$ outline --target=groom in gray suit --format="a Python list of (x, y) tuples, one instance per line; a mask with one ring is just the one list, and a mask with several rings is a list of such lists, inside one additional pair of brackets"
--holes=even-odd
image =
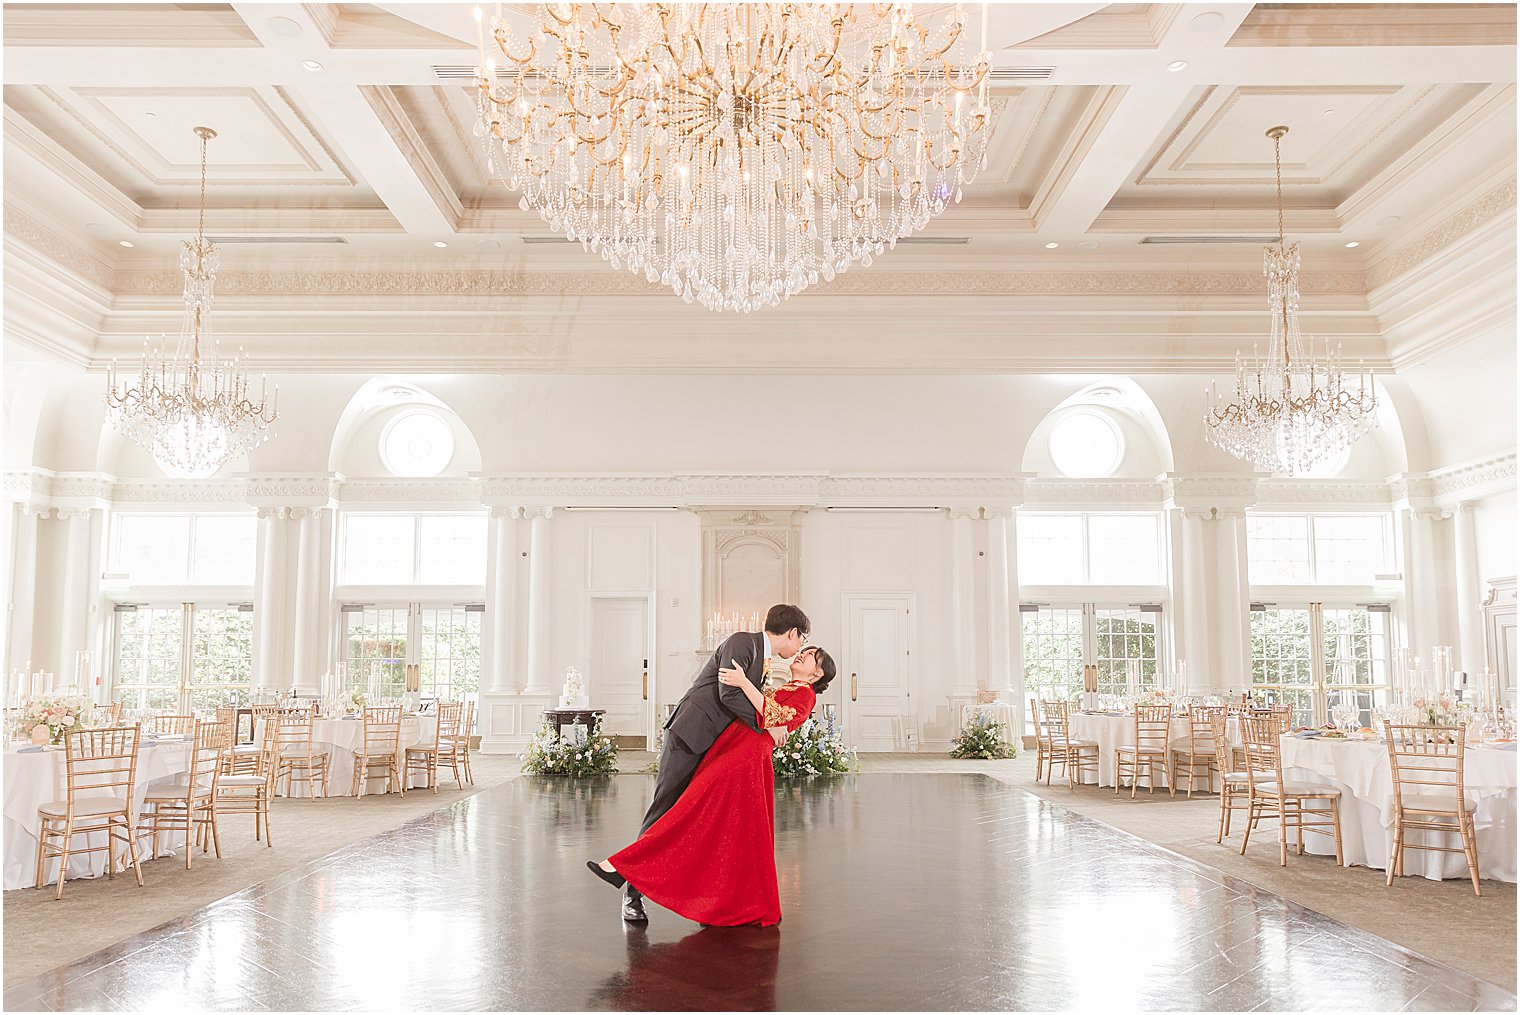
[[(763, 633), (739, 632), (725, 640), (706, 663), (666, 724), (653, 798), (640, 829), (641, 836), (676, 802), (691, 780), (705, 754), (728, 725), (736, 721), (773, 740), (774, 747), (784, 743), (789, 732), (785, 728), (761, 729), (756, 721), (755, 711), (741, 688), (722, 685), (717, 678), (720, 667), (738, 666), (755, 686), (763, 691), (767, 659), (794, 657), (811, 629), (806, 614), (796, 606), (779, 604), (768, 610)], [(622, 919), (633, 922), (646, 920), (641, 894), (630, 884), (624, 886)]]

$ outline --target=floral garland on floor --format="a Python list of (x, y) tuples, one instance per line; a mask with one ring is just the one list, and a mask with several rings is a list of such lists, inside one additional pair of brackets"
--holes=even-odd
[(616, 770), (618, 748), (612, 737), (601, 735), (600, 720), (583, 741), (570, 737), (561, 738), (546, 720), (535, 733), (526, 750), (521, 755), (523, 773), (544, 775), (561, 775), (578, 778), (610, 774)]
[(773, 767), (776, 778), (805, 778), (811, 776), (829, 776), (859, 771), (860, 766), (856, 748), (844, 745), (837, 729), (830, 723), (822, 723), (810, 717), (773, 753)]
[(958, 759), (980, 759), (984, 760), (1014, 758), (1017, 750), (1001, 738), (1005, 723), (993, 719), (986, 712), (977, 712), (951, 742), (950, 757)]

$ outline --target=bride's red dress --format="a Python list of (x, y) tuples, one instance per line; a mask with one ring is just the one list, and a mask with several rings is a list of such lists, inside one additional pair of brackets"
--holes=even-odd
[[(609, 858), (615, 869), (646, 897), (690, 920), (715, 926), (772, 925), (781, 919), (774, 851), (774, 776), (771, 737), (735, 720), (715, 741), (677, 802), (635, 842)], [(782, 727), (794, 732), (807, 719), (816, 698), (810, 685), (781, 687), (756, 718), (763, 728)]]

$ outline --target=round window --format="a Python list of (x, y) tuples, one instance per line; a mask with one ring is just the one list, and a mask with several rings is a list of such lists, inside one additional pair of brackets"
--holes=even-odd
[(1069, 413), (1056, 422), (1049, 437), (1049, 450), (1052, 461), (1062, 475), (1073, 478), (1100, 478), (1112, 475), (1119, 467), (1123, 459), (1124, 447), (1121, 433), (1113, 421), (1103, 414), (1083, 411)]
[(454, 447), (453, 433), (447, 423), (435, 413), (424, 411), (413, 411), (400, 414), (385, 427), (380, 440), (381, 459), (393, 475), (404, 477), (432, 477), (441, 474), (453, 457)]

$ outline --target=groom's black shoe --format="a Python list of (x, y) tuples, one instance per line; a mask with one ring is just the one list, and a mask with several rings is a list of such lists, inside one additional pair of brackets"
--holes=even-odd
[(632, 885), (625, 885), (623, 892), (622, 919), (627, 922), (647, 922), (647, 916), (644, 910), (642, 896)]
[(589, 870), (602, 880), (616, 888), (621, 888), (626, 884), (626, 880), (616, 871), (610, 872), (606, 871), (595, 861), (588, 860), (586, 864)]

